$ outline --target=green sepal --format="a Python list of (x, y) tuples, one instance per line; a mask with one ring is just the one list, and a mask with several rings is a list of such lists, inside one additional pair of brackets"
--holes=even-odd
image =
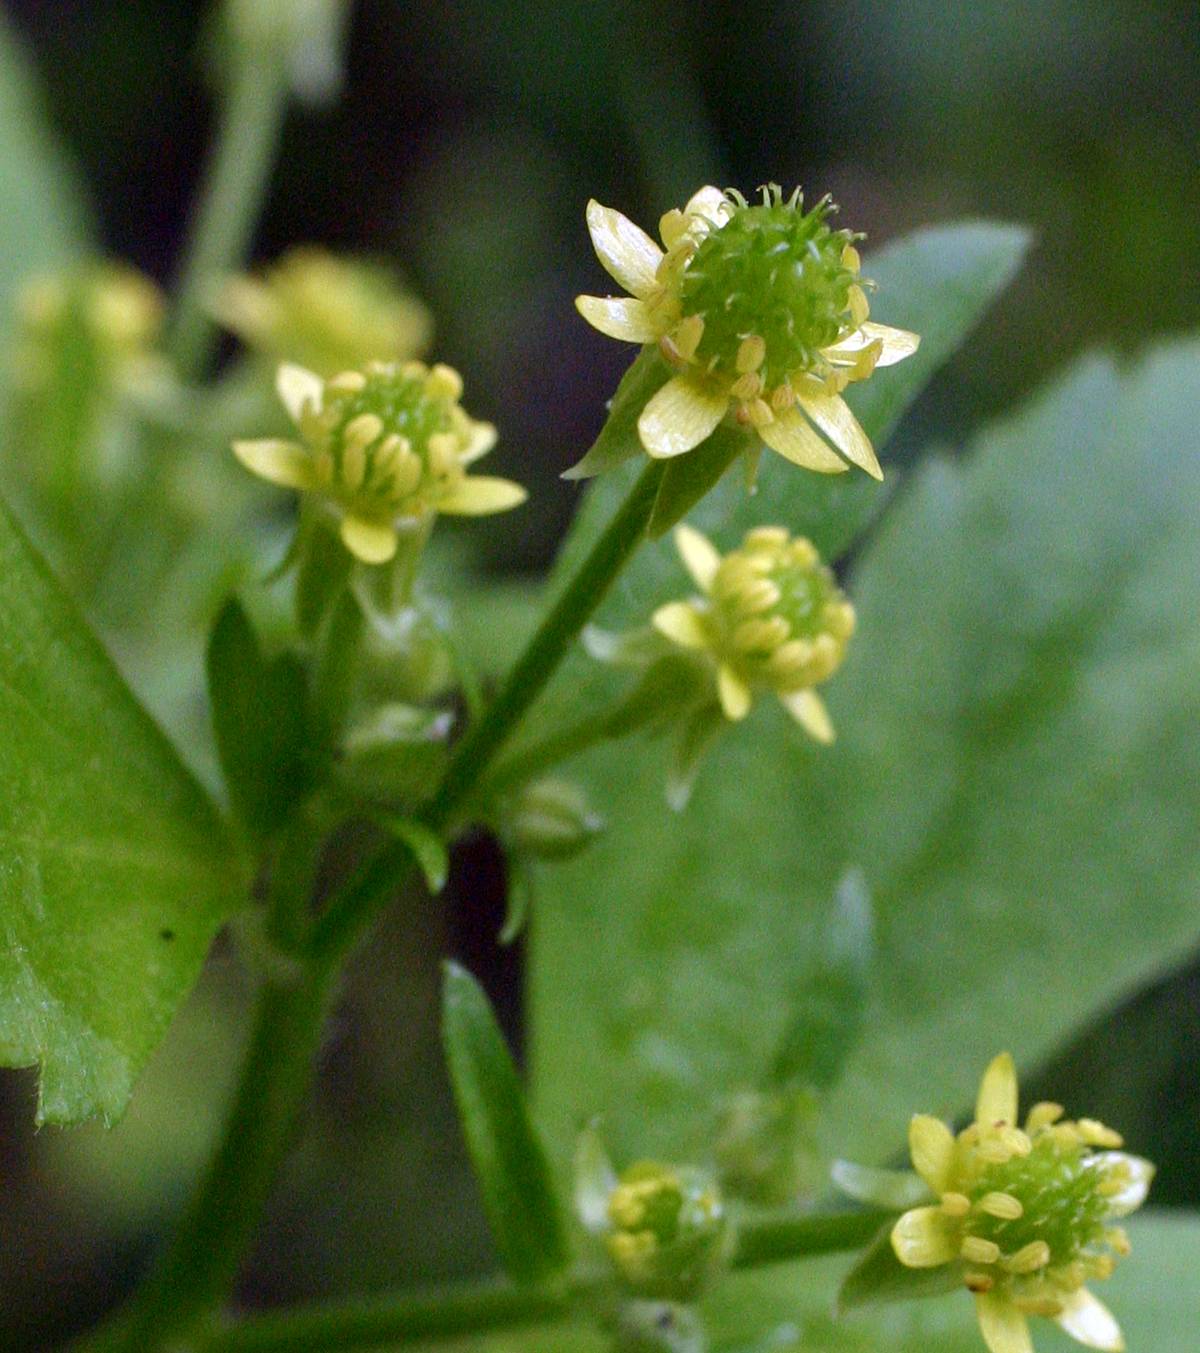
[(666, 798), (669, 806), (676, 811), (681, 811), (687, 806), (705, 754), (726, 726), (727, 722), (719, 705), (714, 701), (702, 705), (685, 718), (675, 740), (667, 772)]
[(267, 838), (276, 832), (311, 786), (311, 771), (308, 760), (306, 676), (296, 655), (284, 652), (271, 660), (265, 657), (248, 616), (237, 598), (230, 598), (222, 609), (210, 636), (205, 660), (212, 721), (219, 759), (235, 814), (255, 838)]
[(505, 919), (498, 937), (499, 943), (505, 947), (511, 944), (522, 934), (534, 901), (533, 863), (515, 852), (509, 852), (506, 857), (506, 910)]
[(655, 346), (649, 344), (638, 355), (623, 376), (610, 405), (609, 415), (595, 442), (580, 461), (563, 473), (562, 477), (571, 481), (591, 478), (615, 468), (643, 451), (637, 428), (637, 422), (647, 402), (671, 378), (671, 370)]
[(858, 1259), (842, 1281), (837, 1294), (836, 1307), (838, 1313), (844, 1313), (857, 1308), (942, 1295), (963, 1289), (962, 1264), (951, 1263), (931, 1268), (916, 1269), (903, 1265), (896, 1256), (891, 1241), (891, 1233), (894, 1223), (889, 1221)]
[(879, 1168), (839, 1159), (834, 1161), (830, 1169), (831, 1181), (840, 1192), (861, 1203), (887, 1210), (894, 1209), (900, 1211), (932, 1203), (934, 1198), (925, 1182), (914, 1171)]
[(349, 797), (389, 803), (415, 803), (425, 796), (443, 773), (448, 757), (447, 741), (454, 722), (450, 711), (420, 707), (400, 702), (389, 702), (378, 707), (350, 727), (342, 743), (342, 754), (334, 766), (334, 775), (339, 785)]
[(533, 1283), (550, 1277), (564, 1269), (569, 1255), (563, 1219), (545, 1150), (530, 1117), (514, 1064), (484, 992), (466, 970), (451, 961), (444, 967), (443, 1034), (448, 1066), (463, 1129), (499, 1256), (506, 1271), (518, 1283)]
[(437, 895), (445, 888), (449, 872), (449, 857), (447, 847), (439, 835), (416, 819), (388, 814), (376, 814), (375, 819), (379, 825), (406, 845), (422, 874), (431, 893)]
[(754, 447), (754, 442), (745, 429), (723, 422), (698, 448), (668, 461), (647, 528), (647, 535), (652, 539), (658, 539), (685, 517), (698, 502), (717, 484), (739, 455)]
[(874, 949), (874, 929), (871, 903), (864, 876), (856, 869), (845, 873), (836, 890), (834, 907), (816, 941), (808, 974), (796, 987), (791, 999), (789, 1020), (767, 1076), (771, 1087), (802, 1087), (825, 1093), (838, 1083), (847, 1060), (861, 1038), (870, 988), (870, 978)]

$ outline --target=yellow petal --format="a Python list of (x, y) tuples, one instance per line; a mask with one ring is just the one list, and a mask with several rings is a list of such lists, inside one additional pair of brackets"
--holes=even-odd
[(976, 1308), (982, 1335), (991, 1353), (1034, 1353), (1026, 1316), (1008, 1301), (993, 1293), (984, 1293), (976, 1295)]
[(882, 480), (883, 474), (869, 439), (847, 404), (840, 396), (811, 396), (799, 395), (799, 403), (808, 416), (846, 458), (878, 480)]
[(663, 256), (661, 250), (644, 231), (618, 211), (603, 206), (593, 199), (588, 203), (586, 217), (593, 246), (601, 263), (610, 276), (635, 297), (643, 298), (655, 288), (657, 268)]
[(701, 590), (707, 594), (721, 561), (720, 554), (708, 539), (699, 531), (685, 524), (681, 524), (675, 529), (674, 538), (677, 550), (690, 575)]
[(891, 1233), (891, 1243), (897, 1258), (905, 1266), (915, 1268), (932, 1268), (957, 1259), (956, 1227), (937, 1205), (908, 1210), (898, 1219)]
[(702, 388), (684, 376), (676, 376), (667, 382), (647, 403), (638, 420), (639, 436), (650, 457), (667, 458), (682, 454), (699, 445), (713, 432), (724, 416), (728, 405), (728, 397)]
[(1006, 1052), (999, 1055), (989, 1064), (981, 1081), (976, 1106), (976, 1121), (985, 1126), (994, 1126), (1001, 1123), (1012, 1125), (1016, 1122), (1018, 1106), (1018, 1087), (1015, 1066), (1011, 1055)]
[(718, 693), (723, 712), (730, 721), (739, 721), (745, 718), (751, 707), (752, 700), (750, 688), (736, 672), (725, 663), (718, 668)]
[(915, 1115), (909, 1124), (909, 1145), (913, 1167), (934, 1193), (940, 1194), (949, 1190), (955, 1154), (955, 1138), (943, 1121), (928, 1115)]
[(719, 227), (728, 219), (730, 208), (727, 198), (721, 190), (711, 185), (706, 185), (696, 192), (689, 200), (684, 209), (685, 215), (698, 215), (712, 224)]
[(1108, 1151), (1095, 1158), (1096, 1168), (1105, 1169), (1109, 1166), (1122, 1166), (1129, 1179), (1119, 1193), (1108, 1199), (1108, 1215), (1114, 1218), (1126, 1216), (1139, 1208), (1145, 1200), (1155, 1173), (1155, 1166), (1148, 1160), (1122, 1152)]
[(767, 446), (788, 460), (806, 469), (828, 474), (845, 472), (848, 468), (844, 460), (830, 448), (794, 406), (776, 416), (774, 421), (758, 429), (758, 434)]
[(1106, 1306), (1084, 1287), (1061, 1298), (1064, 1309), (1056, 1318), (1057, 1323), (1069, 1336), (1087, 1347), (1102, 1350), (1106, 1353), (1122, 1353), (1125, 1345), (1118, 1322)]
[(299, 365), (285, 362), (280, 364), (276, 374), (276, 391), (293, 423), (299, 424), (301, 418), (306, 409), (320, 410), (324, 395), (324, 383), (319, 376)]
[(239, 461), (254, 474), (271, 482), (288, 488), (307, 489), (315, 486), (316, 478), (312, 460), (304, 448), (296, 443), (280, 439), (235, 440), (231, 447)]
[(690, 649), (703, 649), (709, 646), (708, 637), (702, 622), (694, 607), (686, 602), (672, 602), (659, 607), (653, 615), (652, 622), (655, 628), (673, 642)]
[(781, 693), (779, 698), (792, 717), (815, 740), (825, 745), (831, 745), (835, 740), (835, 731), (824, 701), (812, 688), (797, 691)]
[(629, 297), (600, 297), (581, 295), (576, 298), (576, 308), (586, 321), (601, 333), (619, 340), (641, 343), (654, 341), (659, 335), (651, 322), (647, 308), (641, 300)]
[(876, 344), (879, 351), (874, 363), (875, 367), (890, 366), (911, 355), (917, 350), (920, 342), (919, 334), (868, 321), (857, 327), (838, 341), (821, 350), (822, 355), (835, 362), (850, 363), (865, 350)]
[(340, 532), (342, 540), (348, 550), (357, 558), (366, 564), (381, 564), (389, 561), (395, 554), (397, 547), (397, 535), (394, 525), (348, 515), (343, 518)]
[(458, 457), (460, 464), (470, 464), (487, 454), (494, 446), (497, 440), (497, 430), (493, 424), (482, 421), (471, 421), (468, 444), (459, 451)]
[(462, 478), (451, 492), (436, 503), (438, 511), (451, 515), (482, 516), (508, 510), (523, 503), (527, 497), (527, 491), (519, 484), (502, 478), (486, 476), (471, 476)]

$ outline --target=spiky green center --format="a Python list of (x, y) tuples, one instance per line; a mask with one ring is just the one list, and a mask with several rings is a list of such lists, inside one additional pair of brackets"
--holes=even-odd
[(1021, 1203), (1023, 1211), (1019, 1218), (1008, 1220), (973, 1210), (969, 1233), (996, 1243), (1005, 1254), (1011, 1254), (1038, 1240), (1049, 1246), (1051, 1266), (1069, 1264), (1087, 1248), (1102, 1242), (1110, 1203), (1101, 1189), (1106, 1173), (1094, 1163), (1096, 1158), (1082, 1145), (1061, 1142), (1051, 1133), (1036, 1139), (1031, 1154), (987, 1167), (970, 1194), (974, 1203), (993, 1192), (1011, 1195)]
[(774, 388), (795, 375), (821, 366), (820, 350), (837, 340), (849, 323), (850, 288), (856, 283), (856, 274), (842, 262), (843, 250), (854, 238), (850, 231), (830, 229), (826, 219), (833, 207), (824, 201), (808, 212), (776, 197), (758, 205), (736, 207), (725, 224), (707, 234), (683, 273), (680, 288), (683, 315), (700, 315), (705, 325), (697, 353), (698, 361), (714, 370), (733, 375), (741, 341), (756, 334), (767, 344), (762, 373), (767, 388)]
[(444, 398), (431, 397), (427, 391), (425, 379), (419, 375), (410, 375), (399, 369), (376, 368), (366, 374), (366, 384), (361, 390), (353, 392), (330, 392), (327, 396), (323, 413), (332, 444), (340, 444), (350, 423), (363, 414), (374, 414), (383, 424), (383, 438), (396, 433), (407, 438), (414, 452), (423, 455), (431, 435), (452, 430), (451, 402)]

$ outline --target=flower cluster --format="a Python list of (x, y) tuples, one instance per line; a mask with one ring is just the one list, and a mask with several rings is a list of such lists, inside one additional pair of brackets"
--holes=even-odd
[(345, 260), (317, 247), (295, 247), (259, 276), (239, 276), (228, 279), (213, 306), (216, 316), (254, 352), (271, 362), (292, 361), (328, 379), (342, 371), (360, 369), (371, 361), (403, 361), (417, 357), (428, 347), (433, 323), (425, 306), (401, 288), (383, 266)]
[(915, 334), (871, 322), (854, 234), (828, 225), (834, 207), (827, 197), (806, 212), (798, 189), (789, 198), (771, 184), (757, 203), (710, 186), (697, 191), (683, 210), (668, 211), (659, 224), (665, 251), (623, 215), (592, 200), (586, 213), (593, 244), (604, 268), (630, 295), (626, 297), (579, 296), (577, 306), (586, 320), (606, 335), (638, 343), (655, 343), (677, 373), (646, 404), (637, 424), (642, 443), (651, 457), (675, 457), (701, 444), (730, 413), (777, 453), (806, 468), (832, 474), (855, 464), (877, 478), (883, 477), (871, 443), (841, 395), (847, 385), (912, 354), (920, 341)]
[(451, 367), (412, 362), (400, 365), (373, 363), (361, 371), (346, 371), (327, 381), (304, 368), (283, 363), (276, 384), (281, 399), (300, 434), (299, 441), (272, 438), (234, 442), (234, 452), (247, 468), (274, 483), (308, 492), (337, 516), (344, 546), (365, 564), (387, 563), (397, 552), (399, 523), (423, 523), (432, 513), (486, 515), (521, 504), (527, 494), (518, 484), (499, 478), (467, 475), (465, 468), (492, 448), (497, 437), (493, 425), (471, 419), (461, 407), (462, 380)]
[(855, 626), (855, 613), (811, 543), (778, 527), (759, 527), (747, 533), (741, 547), (722, 557), (700, 532), (682, 525), (674, 533), (678, 549), (702, 596), (691, 600), (671, 602), (657, 609), (652, 620), (656, 629), (676, 645), (708, 655), (714, 667), (717, 696), (726, 719), (737, 721), (748, 715), (755, 691), (767, 690), (776, 694), (789, 713), (818, 741), (831, 742), (835, 733), (825, 707), (814, 687), (828, 679), (841, 664)]
[(1094, 1120), (1065, 1121), (1061, 1105), (1040, 1102), (1031, 1107), (1023, 1130), (1017, 1123), (1017, 1083), (1012, 1058), (1003, 1053), (990, 1064), (981, 1083), (974, 1121), (955, 1137), (941, 1120), (920, 1114), (909, 1127), (913, 1166), (940, 1201), (904, 1212), (892, 1231), (892, 1244), (899, 1261), (913, 1269), (958, 1265), (964, 1285), (974, 1294), (982, 1333), (991, 1353), (1030, 1353), (1028, 1315), (1054, 1319), (1064, 1331), (1086, 1346), (1115, 1353), (1124, 1346), (1117, 1320), (1084, 1284), (1111, 1275), (1116, 1258), (1128, 1252), (1128, 1238), (1113, 1223), (1141, 1206), (1154, 1173), (1151, 1163), (1120, 1151), (1121, 1136)]

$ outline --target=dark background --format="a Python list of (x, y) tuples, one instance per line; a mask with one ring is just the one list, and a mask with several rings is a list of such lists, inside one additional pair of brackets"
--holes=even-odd
[[(560, 0), (552, 4), (360, 0), (350, 30), (345, 98), (332, 109), (293, 112), (254, 251), (261, 260), (300, 240), (377, 253), (395, 260), (438, 319), (437, 355), (463, 370), (470, 410), (501, 425), (494, 467), (531, 485), (534, 507), (488, 532), (493, 567), (532, 571), (548, 561), (577, 496), (556, 477), (587, 445), (629, 352), (590, 331), (573, 312), (573, 295), (602, 286), (583, 225), (583, 204), (593, 194), (648, 226), (705, 181), (750, 190), (768, 179), (836, 196), (845, 224), (868, 232), (870, 246), (921, 224), (980, 214), (1032, 224), (1040, 241), (1028, 268), (971, 344), (920, 402), (899, 436), (901, 457), (932, 443), (954, 446), (1090, 344), (1131, 352), (1200, 321), (1200, 7), (1192, 0), (795, 0), (699, 4), (675, 0)], [(390, 918), (349, 986), (308, 1130), (244, 1289), (253, 1302), (471, 1271), (488, 1256), (445, 1097), (429, 1099), (437, 954), (453, 948), (487, 975), (519, 1041), (520, 952), (491, 945), (503, 903), (499, 855), (481, 839), (459, 851), (457, 902)], [(89, 1319), (131, 1281), (210, 1133), (246, 993), (232, 954), (222, 953), (119, 1133), (31, 1134), (32, 1079), (8, 1073), (0, 1082), (0, 1348), (35, 1347)], [(207, 6), (178, 0), (4, 0), (35, 59), (57, 127), (91, 184), (106, 247), (168, 283), (209, 137), (211, 105), (198, 52)], [(1161, 1146), (1156, 1201), (1200, 1204), (1200, 969), (1191, 969), (1144, 994), (1047, 1069), (1057, 1097), (1120, 1125), (1151, 1124)]]

